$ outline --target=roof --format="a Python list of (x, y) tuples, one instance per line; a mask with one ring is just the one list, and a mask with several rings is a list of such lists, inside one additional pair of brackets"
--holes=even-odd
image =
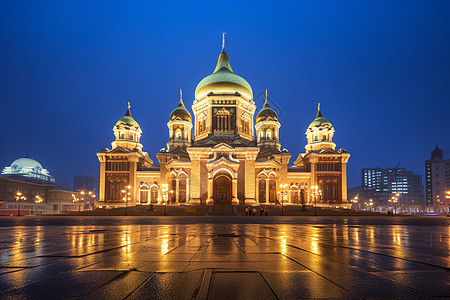
[(131, 114), (130, 110), (130, 106), (128, 106), (128, 108), (124, 116), (116, 122), (115, 126), (122, 125), (135, 126), (133, 127), (140, 128), (139, 124), (134, 120)]
[(276, 112), (270, 107), (267, 97), (266, 98), (265, 102), (262, 108), (258, 114), (256, 118), (256, 123), (261, 122), (259, 121), (264, 121), (268, 119), (272, 119), (274, 121), (278, 121), (278, 116)]
[(195, 95), (197, 99), (207, 94), (211, 91), (216, 92), (237, 92), (245, 96), (250, 99), (254, 98), (253, 97), (252, 89), (248, 82), (245, 79), (234, 73), (230, 63), (229, 58), (227, 54), (224, 49), (219, 56), (217, 64), (213, 73), (207, 76), (199, 82), (196, 88)]
[(316, 116), (316, 117), (313, 122), (312, 121), (308, 127), (309, 128), (318, 127), (322, 126), (327, 125), (331, 127), (332, 127), (331, 121), (330, 123), (326, 118), (324, 118), (320, 110), (320, 104), (318, 108), (318, 112)]
[(180, 100), (176, 108), (171, 112), (170, 116), (170, 120), (173, 120), (178, 118), (185, 121), (192, 122), (192, 118), (190, 113), (189, 112), (185, 107), (181, 97), (180, 96)]

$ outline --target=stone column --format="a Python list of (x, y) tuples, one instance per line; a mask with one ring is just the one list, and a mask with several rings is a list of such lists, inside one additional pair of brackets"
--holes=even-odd
[(267, 178), (265, 179), (266, 187), (266, 191), (265, 189), (266, 194), (266, 198), (265, 202), (267, 203), (271, 202), (269, 200), (269, 178)]
[(239, 200), (237, 198), (237, 180), (238, 179), (234, 178), (232, 180), (232, 204), (235, 205), (239, 205)]
[(208, 205), (212, 205), (215, 204), (215, 199), (213, 199), (213, 178), (208, 178), (208, 197), (206, 201), (207, 206)]
[(192, 159), (191, 164), (191, 180), (190, 184), (191, 184), (190, 188), (191, 196), (191, 203), (194, 204), (201, 204), (200, 195), (200, 161), (197, 157), (196, 159)]
[(255, 160), (249, 157), (247, 157), (245, 161), (245, 205), (251, 205), (255, 204), (256, 201), (255, 196), (255, 184), (256, 180), (255, 173)]
[(176, 203), (180, 202), (179, 201), (179, 179), (177, 176), (176, 181), (176, 196), (175, 194)]
[(341, 164), (341, 186), (341, 191), (342, 195), (341, 199), (342, 203), (348, 203), (347, 194), (347, 175), (346, 166), (346, 162), (345, 162)]
[(186, 203), (189, 203), (190, 201), (190, 191), (189, 178), (186, 178)]
[(106, 163), (105, 158), (103, 155), (100, 165), (100, 182), (99, 197), (99, 201), (100, 201), (104, 202), (105, 200), (106, 191), (105, 187), (106, 183)]

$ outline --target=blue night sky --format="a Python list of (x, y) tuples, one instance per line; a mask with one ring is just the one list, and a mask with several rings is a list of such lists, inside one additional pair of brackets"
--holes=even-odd
[(249, 81), (259, 110), (263, 102), (263, 92), (267, 87), (270, 99), (279, 112), (282, 146), (292, 153), (291, 164), (304, 149), (306, 128), (316, 115), (318, 101), (324, 115), (334, 126), (337, 149), (344, 148), (352, 155), (348, 165), (349, 187), (359, 185), (361, 167), (394, 167), (399, 160), (401, 166), (420, 174), (424, 174), (424, 160), (428, 158), (437, 140), (445, 156), (450, 154), (449, 124), (450, 96), (450, 1), (296, 1), (292, 2), (274, 1), (263, 2), (225, 1), (197, 3), (189, 1), (32, 1), (2, 0), (0, 4), (0, 98), (2, 103), (0, 162), (1, 169), (29, 151), (31, 157), (41, 162), (58, 181), (72, 182), (74, 175), (99, 175), (99, 167), (96, 152), (110, 145), (113, 138), (112, 126), (124, 115), (128, 101), (132, 102), (132, 113), (143, 129), (142, 144), (156, 164), (156, 154), (168, 140), (167, 120), (179, 99), (179, 88), (183, 89), (184, 101), (190, 111), (195, 88), (202, 78), (212, 73), (221, 49), (222, 31), (227, 32), (226, 47), (234, 71)]

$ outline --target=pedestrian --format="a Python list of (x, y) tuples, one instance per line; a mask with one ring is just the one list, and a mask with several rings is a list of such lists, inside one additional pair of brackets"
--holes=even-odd
[(249, 212), (249, 208), (247, 207), (246, 206), (245, 211), (246, 216), (248, 216)]
[(257, 212), (257, 209), (255, 208), (253, 208), (253, 216), (256, 216)]
[(264, 209), (262, 206), (260, 209), (260, 216), (262, 216), (264, 211)]
[(265, 216), (267, 216), (269, 211), (267, 207), (265, 209)]

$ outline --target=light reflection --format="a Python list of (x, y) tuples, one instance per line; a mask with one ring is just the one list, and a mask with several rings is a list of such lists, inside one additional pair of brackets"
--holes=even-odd
[(286, 254), (287, 247), (286, 242), (287, 244), (286, 237), (287, 236), (282, 236), (281, 239), (281, 253)]
[(319, 254), (318, 245), (318, 239), (314, 237), (313, 237), (311, 241), (311, 251), (315, 254)]
[(167, 236), (166, 236), (164, 237), (163, 237), (161, 245), (161, 254), (164, 255), (169, 252), (169, 244), (168, 246), (169, 240)]

